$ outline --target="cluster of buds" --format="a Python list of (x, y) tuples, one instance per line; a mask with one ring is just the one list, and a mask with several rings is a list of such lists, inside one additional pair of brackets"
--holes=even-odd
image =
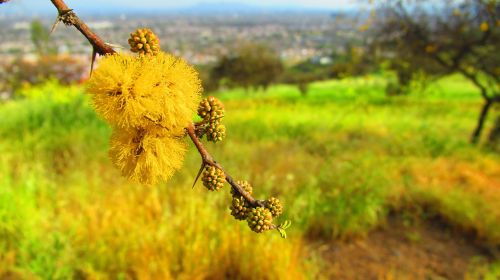
[[(242, 193), (235, 188), (231, 188), (232, 201), (230, 206), (231, 214), (236, 220), (246, 221), (251, 230), (257, 233), (261, 233), (268, 230), (276, 229), (284, 236), (286, 236), (284, 225), (276, 226), (273, 223), (273, 219), (281, 215), (283, 211), (283, 207), (279, 199), (273, 197), (265, 201), (261, 201), (260, 205), (254, 205), (250, 204)], [(211, 166), (204, 167), (202, 178), (203, 185), (210, 191), (218, 191), (222, 189), (224, 185), (226, 177), (224, 171), (215, 166)], [(237, 181), (237, 185), (248, 195), (252, 195), (254, 189), (248, 181)]]
[[(273, 218), (278, 217), (282, 212), (283, 207), (280, 201), (275, 198), (271, 198), (271, 199), (264, 201), (264, 207), (256, 207), (247, 212), (246, 220), (249, 226), (254, 232), (259, 233), (272, 229), (274, 229)], [(280, 228), (276, 228), (279, 230)]]
[(272, 229), (273, 225), (273, 218), (270, 210), (266, 208), (262, 207), (256, 207), (251, 210), (248, 215), (247, 220), (249, 226), (253, 231), (257, 233), (261, 233), (267, 230)]
[(151, 54), (156, 55), (160, 50), (160, 45), (159, 40), (155, 34), (149, 29), (145, 28), (142, 29), (138, 29), (130, 34), (130, 38), (128, 40), (132, 52), (142, 54)]
[[(233, 189), (231, 189), (232, 199), (232, 203), (230, 207), (231, 213), (232, 216), (239, 220), (246, 220), (249, 212), (252, 210), (251, 205), (247, 202), (243, 196)], [(238, 181), (237, 184), (243, 188), (248, 194), (252, 194), (253, 190), (252, 186), (246, 181)]]
[(202, 180), (203, 184), (208, 190), (213, 191), (219, 191), (224, 186), (225, 180), (225, 176), (224, 171), (214, 166), (209, 166), (204, 170)]
[(223, 140), (226, 134), (226, 127), (222, 124), (217, 121), (212, 121), (208, 126), (206, 132), (206, 136), (208, 141), (214, 142), (218, 142)]
[[(255, 232), (260, 233), (274, 228), (273, 222), (273, 218), (278, 217), (284, 211), (281, 202), (276, 198), (271, 198), (263, 202), (264, 207), (253, 207), (245, 200), (244, 196), (234, 189), (231, 189), (232, 199), (232, 203), (230, 207), (231, 215), (238, 220), (246, 220), (249, 227)], [(238, 181), (237, 184), (246, 192), (251, 195), (253, 192), (252, 186), (246, 181)]]
[(282, 214), (283, 210), (283, 208), (281, 203), (278, 198), (271, 197), (271, 198), (265, 201), (265, 206), (271, 213), (273, 217), (276, 217)]
[(198, 133), (201, 138), (204, 135), (206, 135), (208, 141), (215, 142), (221, 141), (225, 138), (226, 134), (226, 127), (221, 123), (224, 116), (224, 107), (222, 103), (216, 98), (212, 96), (204, 99), (200, 102), (198, 109), (198, 114), (203, 120), (202, 124)]
[[(232, 196), (231, 204), (229, 208), (233, 217), (238, 220), (246, 221), (251, 230), (258, 233), (273, 229), (277, 229), (284, 238), (286, 235), (285, 230), (289, 225), (288, 221), (279, 226), (273, 225), (273, 219), (282, 214), (283, 210), (282, 204), (278, 199), (274, 197), (264, 201), (253, 202), (249, 202), (248, 198), (252, 195), (253, 189), (250, 183), (246, 181), (237, 181), (238, 188), (233, 186), (230, 191)], [(211, 95), (201, 101), (198, 107), (198, 114), (203, 120), (197, 123), (195, 132), (197, 137), (201, 139), (205, 134), (207, 141), (217, 142), (222, 141), (226, 134), (226, 128), (221, 122), (224, 116), (224, 107), (221, 101)], [(213, 165), (204, 167), (202, 179), (204, 186), (211, 191), (218, 191), (223, 187), (226, 177), (224, 171)]]

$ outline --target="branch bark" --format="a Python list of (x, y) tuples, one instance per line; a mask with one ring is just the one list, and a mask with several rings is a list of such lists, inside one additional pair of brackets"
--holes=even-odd
[(490, 99), (486, 99), (481, 110), (476, 127), (471, 137), (471, 143), (476, 144), (479, 142), (480, 138), (484, 125), (486, 119), (490, 109), (494, 102), (494, 101)]
[(93, 47), (96, 52), (101, 55), (112, 54), (116, 52), (108, 45), (98, 36), (93, 32), (90, 29), (66, 4), (63, 0), (51, 0), (51, 1), (58, 11), (58, 20), (62, 21), (65, 25), (72, 25), (82, 33), (87, 39)]

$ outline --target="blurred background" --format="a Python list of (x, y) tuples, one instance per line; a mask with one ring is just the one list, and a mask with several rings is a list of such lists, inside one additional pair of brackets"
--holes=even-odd
[(85, 91), (92, 51), (89, 44), (77, 30), (62, 24), (50, 35), (57, 12), (49, 0), (11, 0), (0, 7), (0, 279), (500, 279), (500, 3), (496, 0), (385, 1), (314, 0), (278, 1), (236, 0), (171, 3), (167, 1), (68, 1), (68, 5), (101, 37), (120, 51), (128, 52), (127, 38), (136, 28), (149, 27), (158, 35), (162, 49), (189, 60), (200, 72), (206, 93), (222, 99), (226, 108), (227, 139), (219, 144), (206, 144), (217, 160), (237, 179), (251, 181), (256, 197), (277, 196), (285, 203), (284, 218), (293, 221), (286, 240), (276, 232), (253, 234), (244, 222), (235, 221), (229, 214), (230, 192), (210, 193), (199, 183), (191, 190), (201, 160), (194, 147), (190, 147), (183, 169), (169, 182), (147, 187), (127, 182), (112, 165), (107, 155), (111, 128), (95, 115)]

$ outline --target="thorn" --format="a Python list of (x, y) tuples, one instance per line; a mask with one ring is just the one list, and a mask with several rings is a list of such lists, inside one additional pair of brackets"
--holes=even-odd
[(73, 11), (73, 9), (64, 9), (66, 10), (62, 10), (60, 14), (61, 16)]
[(57, 15), (55, 22), (53, 24), (49, 34), (50, 35), (54, 32), (55, 32), (56, 29), (60, 21), (60, 17), (58, 16)]
[(123, 49), (126, 48), (120, 45), (110, 43), (106, 43), (104, 44), (110, 47), (115, 48)]
[(93, 48), (91, 62), (91, 67), (89, 77), (93, 76), (92, 75), (94, 64), (97, 54), (96, 48), (94, 46)]
[(200, 169), (197, 175), (193, 184), (192, 189), (194, 189), (195, 185), (196, 184), (198, 180), (206, 165), (205, 162), (202, 162)]

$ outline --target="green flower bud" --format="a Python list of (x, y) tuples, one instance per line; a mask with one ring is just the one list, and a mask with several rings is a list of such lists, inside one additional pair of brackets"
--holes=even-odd
[(258, 207), (254, 208), (248, 213), (247, 220), (248, 225), (254, 232), (261, 233), (272, 228), (272, 215), (270, 211), (266, 208), (262, 207)]
[[(250, 183), (246, 181), (237, 181), (237, 184), (243, 188), (247, 193), (251, 194), (253, 193), (253, 189)], [(233, 197), (235, 196), (239, 196), (240, 194), (236, 192), (232, 187), (231, 189), (231, 193)]]
[(134, 32), (130, 34), (130, 39), (129, 37), (128, 42), (131, 48), (131, 51), (136, 53), (143, 54), (157, 54), (160, 49), (159, 39), (157, 37), (150, 29), (145, 28), (143, 29), (138, 29)]
[(223, 171), (214, 166), (209, 166), (205, 168), (205, 169), (202, 176), (202, 181), (204, 185), (208, 190), (213, 191), (218, 191), (224, 186), (225, 182), (225, 175)]
[(271, 213), (273, 217), (276, 217), (282, 214), (283, 210), (283, 208), (282, 204), (279, 199), (273, 197), (265, 201), (265, 207), (270, 210)]
[(225, 138), (226, 134), (226, 127), (218, 122), (219, 121), (213, 121), (215, 122), (211, 122), (206, 131), (207, 141), (217, 142), (221, 141)]
[(230, 207), (232, 217), (233, 215), (236, 219), (240, 220), (244, 220), (246, 219), (251, 208), (247, 201), (241, 196), (234, 196), (232, 199), (232, 204)]
[(202, 100), (199, 105), (198, 111), (198, 115), (207, 121), (214, 120), (218, 120), (224, 117), (224, 107), (221, 101), (216, 98), (212, 96)]

